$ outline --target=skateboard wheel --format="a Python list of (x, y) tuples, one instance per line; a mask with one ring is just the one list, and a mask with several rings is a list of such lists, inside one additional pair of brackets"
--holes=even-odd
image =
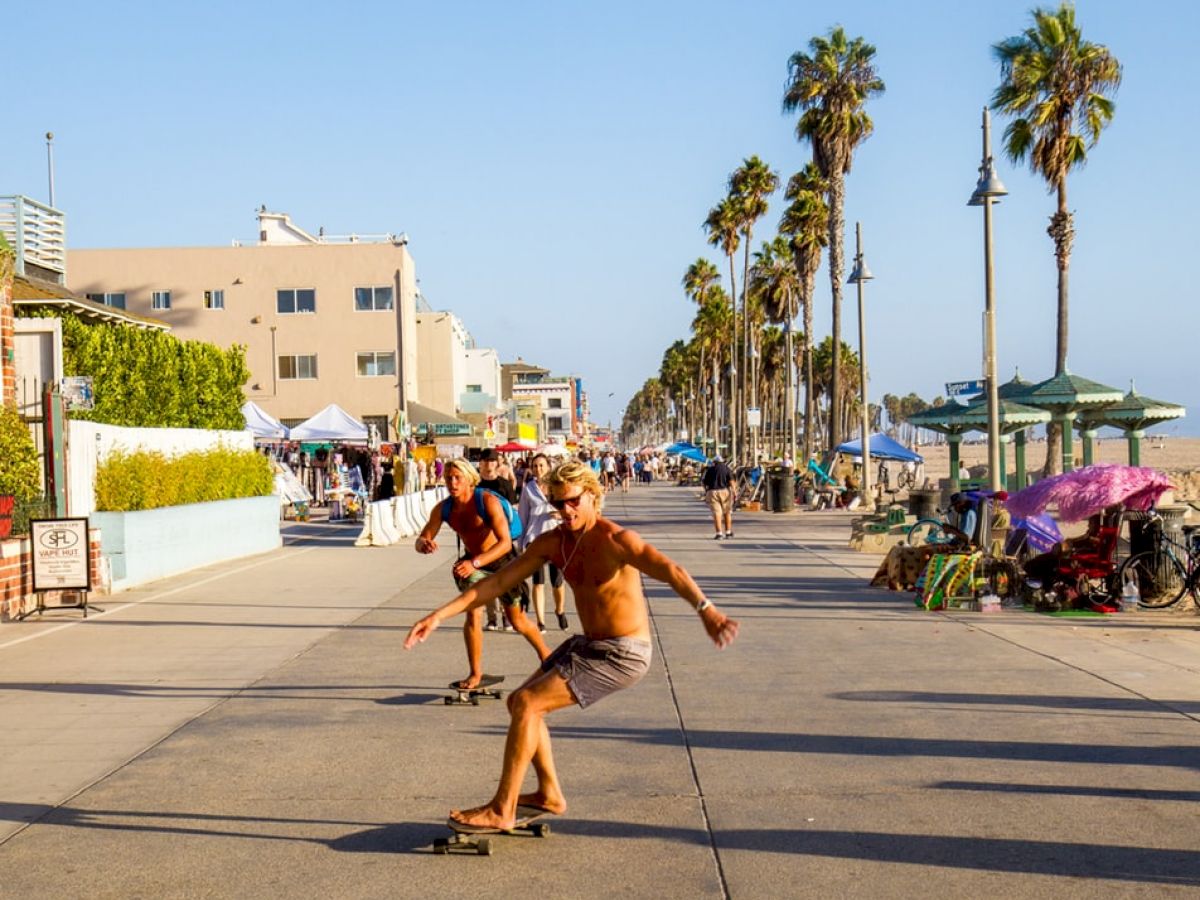
[(433, 851), (435, 854), (442, 855), (448, 854), (449, 850), (449, 840), (440, 838), (434, 840), (433, 847)]
[(482, 838), (478, 841), (477, 850), (478, 855), (491, 856), (492, 854), (492, 845), (490, 839), (486, 838)]
[(455, 702), (452, 698), (448, 697), (445, 697), (444, 700), (445, 705), (451, 705)]
[(470, 699), (471, 705), (475, 706), (479, 706), (479, 698), (476, 696), (472, 696)]
[(532, 831), (535, 836), (539, 838), (547, 837), (551, 832), (550, 824), (545, 823), (537, 823), (532, 826)]

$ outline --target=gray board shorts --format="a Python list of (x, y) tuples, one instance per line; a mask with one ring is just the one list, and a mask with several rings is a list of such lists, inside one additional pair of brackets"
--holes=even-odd
[(584, 708), (617, 691), (636, 684), (648, 671), (652, 657), (652, 644), (648, 641), (624, 637), (609, 639), (593, 640), (581, 635), (574, 635), (557, 648), (540, 664), (543, 672), (554, 670), (565, 680), (579, 706)]

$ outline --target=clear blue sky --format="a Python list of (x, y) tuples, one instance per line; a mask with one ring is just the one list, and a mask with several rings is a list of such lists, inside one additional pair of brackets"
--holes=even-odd
[[(789, 55), (838, 22), (874, 44), (887, 93), (869, 105), (877, 132), (859, 151), (847, 183), (848, 240), (861, 220), (868, 261), (877, 278), (867, 289), (871, 399), (913, 391), (931, 400), (947, 381), (979, 377), (982, 348), (982, 213), (966, 206), (980, 160), (980, 114), (999, 78), (989, 45), (1026, 27), (1030, 2), (672, 2), (403, 4), (368, 2), (349, 4), (206, 2), (20, 4), (6, 13), (11, 50), (8, 123), (0, 150), (0, 191), (47, 199), (45, 130), (55, 131), (56, 204), (66, 212), (73, 247), (216, 245), (254, 236), (257, 206), (288, 212), (300, 226), (332, 233), (406, 231), (427, 299), (460, 315), (480, 345), (584, 377), (596, 420), (617, 422), (629, 396), (657, 369), (666, 346), (687, 334), (694, 310), (678, 286), (684, 269), (708, 248), (700, 225), (741, 159), (757, 153), (786, 179), (810, 158), (779, 109)], [(1195, 255), (1197, 103), (1189, 82), (1200, 3), (1081, 0), (1076, 12), (1087, 39), (1108, 45), (1125, 66), (1114, 122), (1068, 189), (1078, 231), (1071, 269), (1071, 371), (1189, 407), (1192, 416), (1167, 430), (1200, 434), (1200, 398), (1192, 347), (1200, 330), (1190, 267)], [(996, 151), (1009, 195), (994, 211), (1000, 373), (1039, 381), (1053, 372), (1056, 267), (1045, 225), (1055, 203), (1041, 181)], [(818, 338), (829, 331), (829, 285), (823, 271), (816, 303)], [(843, 339), (858, 345), (854, 296), (847, 290)], [(778, 220), (778, 197), (759, 231), (765, 239)]]

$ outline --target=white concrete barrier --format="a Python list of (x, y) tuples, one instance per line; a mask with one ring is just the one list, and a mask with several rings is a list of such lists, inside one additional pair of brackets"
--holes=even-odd
[(371, 504), (374, 509), (374, 519), (372, 535), (372, 543), (376, 546), (389, 546), (398, 542), (401, 538), (394, 525), (394, 518), (391, 500), (382, 500)]
[(402, 514), (406, 523), (407, 529), (413, 534), (418, 533), (424, 526), (424, 519), (420, 519), (418, 508), (419, 496), (415, 493), (407, 493), (402, 497), (403, 505), (403, 510)]
[(372, 508), (373, 504), (363, 504), (363, 530), (355, 541), (353, 546), (360, 547), (367, 547), (372, 546), (373, 510)]

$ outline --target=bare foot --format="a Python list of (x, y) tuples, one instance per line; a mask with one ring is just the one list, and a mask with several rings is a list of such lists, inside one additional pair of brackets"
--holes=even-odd
[(506, 818), (489, 805), (465, 810), (451, 810), (450, 818), (465, 825), (503, 829), (512, 829), (515, 824), (515, 817)]
[(470, 690), (478, 687), (482, 679), (482, 673), (478, 674), (473, 674), (456, 682), (454, 686), (459, 689), (466, 690)]
[(550, 795), (537, 791), (531, 793), (521, 794), (518, 798), (518, 806), (529, 806), (545, 810), (553, 814), (562, 814), (568, 808), (565, 800), (561, 794)]

